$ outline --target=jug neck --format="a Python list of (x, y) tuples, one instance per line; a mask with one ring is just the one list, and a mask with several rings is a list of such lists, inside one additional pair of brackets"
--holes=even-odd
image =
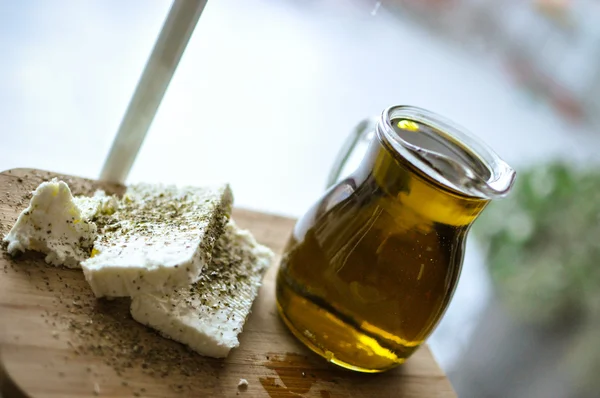
[(468, 228), (489, 203), (489, 199), (478, 198), (457, 194), (444, 188), (421, 174), (407, 161), (391, 151), (379, 137), (373, 140), (360, 166), (354, 174), (354, 181), (364, 189), (379, 193), (387, 204), (386, 208), (397, 217), (403, 219), (402, 225), (419, 225), (419, 228), (430, 229), (433, 224), (442, 224), (456, 228)]
[(393, 155), (403, 162), (407, 162), (413, 170), (435, 186), (461, 196), (489, 200), (507, 195), (513, 184), (516, 173), (492, 149), (469, 133), (466, 129), (437, 114), (420, 108), (408, 106), (393, 106), (384, 110), (376, 126), (377, 138)]

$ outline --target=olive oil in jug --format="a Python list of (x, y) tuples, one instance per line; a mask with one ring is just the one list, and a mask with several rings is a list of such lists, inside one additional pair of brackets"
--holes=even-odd
[(358, 170), (331, 188), (298, 222), (284, 252), (277, 279), (277, 305), (283, 320), (297, 338), (314, 351), (338, 365), (363, 372), (380, 372), (402, 363), (419, 347), (433, 330), (447, 308), (460, 275), (465, 239), (471, 224), (492, 198), (504, 195), (513, 183), (514, 172), (489, 149), (465, 135), (456, 127), (435, 114), (414, 107), (392, 107), (385, 111), (377, 125), (376, 134)]

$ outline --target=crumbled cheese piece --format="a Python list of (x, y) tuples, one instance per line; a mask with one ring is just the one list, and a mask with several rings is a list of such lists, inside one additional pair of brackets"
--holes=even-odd
[(107, 196), (105, 192), (101, 190), (97, 190), (92, 197), (82, 196), (75, 196), (73, 200), (77, 207), (80, 209), (83, 219), (93, 219), (101, 215), (111, 215), (118, 209), (118, 202), (115, 196)]
[(239, 380), (238, 387), (238, 388), (243, 389), (247, 387), (248, 385), (248, 381), (246, 379), (242, 378)]
[(134, 296), (131, 305), (131, 313), (134, 319), (155, 329), (167, 337), (185, 344), (200, 354), (213, 357), (226, 357), (231, 349), (239, 346), (238, 335), (242, 329), (258, 291), (265, 272), (272, 261), (273, 253), (270, 249), (257, 243), (249, 232), (238, 228), (231, 220), (214, 248), (211, 263), (206, 266), (195, 284), (168, 294), (145, 294)]
[(116, 207), (116, 202), (114, 198), (106, 196), (104, 192), (97, 192), (93, 198), (74, 198), (68, 186), (65, 182), (55, 179), (41, 183), (33, 193), (29, 206), (19, 216), (15, 224), (3, 240), (9, 245), (7, 249), (10, 254), (27, 250), (39, 251), (48, 255), (45, 259), (47, 263), (57, 266), (62, 265), (72, 268), (78, 268), (81, 261), (89, 257), (93, 242), (97, 235), (97, 226), (92, 220), (100, 213), (113, 211)]
[(233, 200), (231, 190), (227, 184), (199, 188), (141, 184), (130, 186), (115, 213), (98, 221), (101, 226), (90, 257), (81, 263), (86, 279), (97, 297), (110, 297), (131, 296), (142, 293), (165, 293), (182, 286), (188, 286), (197, 280), (204, 265), (210, 262), (210, 257), (214, 244), (228, 220)]

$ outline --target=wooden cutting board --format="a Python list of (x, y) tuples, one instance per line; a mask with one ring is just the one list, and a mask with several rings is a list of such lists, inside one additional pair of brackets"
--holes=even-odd
[[(96, 300), (87, 285), (81, 271), (57, 268), (46, 265), (41, 254), (27, 253), (13, 260), (2, 250), (0, 257), (0, 367), (0, 389), (4, 398), (24, 396), (41, 397), (181, 397), (269, 397), (273, 398), (310, 397), (328, 398), (341, 397), (455, 397), (450, 383), (434, 360), (428, 348), (424, 345), (405, 365), (381, 374), (361, 374), (345, 370), (330, 364), (301, 345), (287, 330), (276, 314), (274, 291), (275, 265), (268, 273), (240, 339), (242, 344), (224, 360), (206, 358), (193, 353), (178, 343), (162, 338), (130, 317), (128, 299)], [(18, 169), (0, 173), (0, 235), (4, 236), (14, 223), (19, 213), (28, 205), (31, 191), (43, 181), (58, 176), (68, 183), (74, 194), (90, 194), (100, 187), (111, 193), (121, 193), (125, 187), (31, 169)], [(280, 254), (294, 223), (292, 219), (244, 210), (236, 209), (233, 216), (242, 227), (250, 229), (259, 241)], [(238, 388), (240, 378), (248, 380), (247, 388)]]

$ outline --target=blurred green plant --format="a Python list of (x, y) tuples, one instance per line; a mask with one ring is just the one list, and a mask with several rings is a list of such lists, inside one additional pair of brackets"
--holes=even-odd
[(549, 163), (539, 164), (529, 169), (519, 171), (513, 192), (506, 199), (491, 203), (474, 226), (475, 235), (485, 248), (491, 277), (502, 301), (523, 321), (540, 325), (548, 325), (561, 320), (567, 315), (578, 314), (596, 319), (600, 319), (600, 170), (583, 170), (560, 161), (554, 161)]

